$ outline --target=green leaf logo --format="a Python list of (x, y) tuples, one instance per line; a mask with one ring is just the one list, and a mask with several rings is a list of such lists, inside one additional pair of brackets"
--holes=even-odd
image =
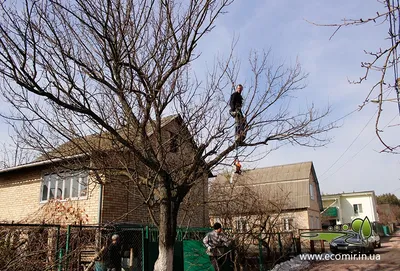
[(360, 234), (364, 239), (368, 239), (372, 234), (372, 227), (370, 222), (368, 218), (369, 217), (365, 217), (361, 226)]
[(357, 218), (352, 221), (351, 227), (354, 232), (360, 233), (361, 228), (364, 221), (360, 218)]
[(372, 227), (370, 221), (367, 216), (363, 219), (357, 218), (352, 221), (352, 230), (360, 235), (363, 240), (365, 240), (369, 238), (372, 234)]

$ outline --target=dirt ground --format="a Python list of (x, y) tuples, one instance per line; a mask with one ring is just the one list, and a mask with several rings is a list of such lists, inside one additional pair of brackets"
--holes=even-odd
[(307, 270), (315, 271), (319, 270), (328, 271), (340, 270), (347, 271), (359, 270), (366, 271), (376, 271), (374, 270), (383, 271), (396, 271), (400, 270), (400, 231), (398, 230), (395, 234), (390, 237), (385, 237), (381, 238), (382, 248), (375, 249), (375, 254), (380, 254), (380, 260), (374, 260), (376, 261), (368, 260), (353, 260), (331, 261), (324, 261), (313, 263), (311, 267)]

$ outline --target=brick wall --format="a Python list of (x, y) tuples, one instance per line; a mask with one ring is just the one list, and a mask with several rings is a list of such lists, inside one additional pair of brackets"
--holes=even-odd
[(279, 215), (282, 222), (281, 223), (283, 227), (283, 220), (286, 218), (294, 219), (292, 221), (292, 225), (293, 229), (307, 229), (309, 228), (309, 224), (308, 211), (306, 210), (298, 210), (294, 211), (286, 211)]
[[(31, 168), (6, 174), (2, 174), (0, 178), (0, 222), (16, 222), (42, 223), (44, 212), (48, 213), (51, 208), (47, 208), (46, 211), (42, 211), (46, 203), (40, 202), (41, 185), (43, 173), (49, 171), (45, 168)], [(142, 197), (133, 183), (114, 181), (103, 186), (103, 203), (101, 207), (102, 217), (102, 223), (117, 222), (128, 222), (138, 224), (152, 224), (147, 208)], [(200, 227), (205, 225), (208, 218), (208, 213), (204, 203), (207, 191), (206, 180), (203, 180), (193, 187), (181, 206), (181, 210), (179, 214), (178, 225), (183, 226), (195, 226)], [(96, 224), (99, 222), (98, 218), (100, 194), (100, 185), (89, 176), (89, 186), (87, 199), (72, 200), (67, 205), (82, 209), (88, 216), (88, 224)], [(62, 221), (60, 223), (70, 223), (70, 221)], [(54, 221), (52, 223), (59, 223), (60, 221)]]
[(0, 179), (0, 221), (5, 222), (17, 222), (24, 219), (38, 209), (40, 205), (40, 172), (36, 171), (22, 171), (17, 174), (3, 174)]
[[(57, 217), (61, 217), (61, 211), (55, 211), (49, 203), (40, 202), (41, 185), (43, 173), (49, 171), (43, 167), (34, 167), (1, 174), (0, 179), (0, 222), (7, 222), (41, 223), (44, 219), (50, 223), (53, 216), (55, 221)], [(98, 210), (99, 192), (98, 185), (94, 184), (89, 176), (89, 191), (87, 199), (73, 200), (67, 203), (66, 201), (59, 201), (63, 204), (84, 210), (84, 214), (88, 214), (88, 224), (96, 224), (98, 221)], [(70, 223), (73, 221), (62, 221), (58, 220), (52, 223), (62, 222), (63, 223)]]
[[(137, 189), (135, 184), (126, 180), (121, 177), (119, 180), (117, 178), (107, 183), (103, 187), (102, 223), (107, 223), (128, 222), (134, 224), (153, 224), (146, 205), (144, 203), (144, 199)], [(204, 187), (206, 180), (197, 182), (199, 183), (194, 186), (181, 205), (178, 215), (178, 226), (203, 227), (208, 221), (208, 213), (204, 203), (207, 191)], [(157, 207), (154, 212), (156, 220), (158, 218)]]
[(208, 195), (208, 186), (207, 188), (208, 179), (205, 177), (197, 183), (186, 197), (181, 207), (180, 212), (178, 216), (178, 226), (185, 227), (189, 226), (194, 227), (209, 227), (209, 217), (208, 208), (206, 204), (207, 199)]

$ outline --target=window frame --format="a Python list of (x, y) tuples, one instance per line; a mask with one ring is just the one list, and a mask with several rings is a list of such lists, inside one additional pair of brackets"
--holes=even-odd
[(283, 231), (291, 231), (293, 230), (293, 226), (294, 220), (292, 217), (285, 217), (287, 218), (283, 218)]
[(356, 204), (353, 204), (353, 209), (354, 215), (359, 215), (363, 213), (362, 204), (360, 203)]
[[(88, 184), (89, 175), (88, 171), (62, 171), (64, 172), (52, 173), (47, 173), (43, 174), (41, 184), (40, 195), (39, 199), (40, 203), (46, 203), (52, 200), (66, 201), (69, 200), (83, 200), (88, 198), (88, 190), (89, 182)], [(77, 196), (73, 196), (74, 186), (75, 183), (77, 183)], [(44, 191), (46, 185), (47, 194), (44, 200)], [(70, 191), (68, 197), (65, 196), (66, 191)], [(66, 185), (69, 181), (69, 186), (67, 189)], [(59, 196), (59, 191), (61, 191), (61, 196)], [(61, 188), (58, 186), (61, 182)], [(52, 190), (54, 191), (52, 196)]]
[(310, 194), (310, 198), (311, 200), (315, 200), (314, 190), (314, 186), (313, 183), (311, 183), (309, 184)]
[(177, 153), (179, 151), (179, 147), (178, 136), (176, 133), (170, 132), (169, 136), (168, 151), (171, 153)]
[(236, 219), (236, 230), (241, 233), (243, 233), (247, 231), (248, 229), (248, 222), (245, 218), (239, 217), (241, 218)]

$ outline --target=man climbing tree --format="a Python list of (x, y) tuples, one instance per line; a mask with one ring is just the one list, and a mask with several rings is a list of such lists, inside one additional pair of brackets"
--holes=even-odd
[(235, 134), (236, 140), (243, 141), (245, 137), (245, 124), (246, 122), (241, 109), (242, 107), (243, 102), (243, 98), (241, 94), (243, 87), (240, 83), (236, 88), (235, 92), (231, 95), (230, 102), (230, 115), (235, 118)]

